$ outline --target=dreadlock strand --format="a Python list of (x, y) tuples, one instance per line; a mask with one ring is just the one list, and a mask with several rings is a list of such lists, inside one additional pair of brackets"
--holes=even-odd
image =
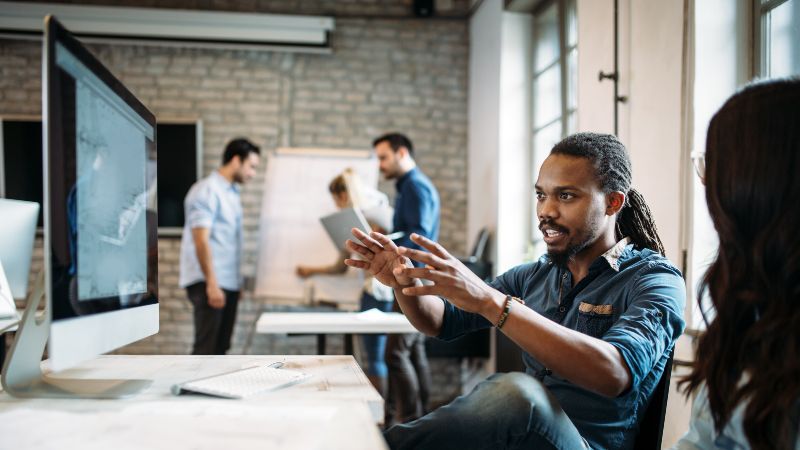
[(631, 188), (628, 192), (626, 205), (620, 212), (617, 218), (616, 229), (616, 238), (619, 240), (625, 237), (629, 237), (636, 249), (648, 248), (658, 252), (664, 255), (665, 251), (663, 244), (658, 234), (657, 228), (651, 212), (642, 195), (635, 189)]

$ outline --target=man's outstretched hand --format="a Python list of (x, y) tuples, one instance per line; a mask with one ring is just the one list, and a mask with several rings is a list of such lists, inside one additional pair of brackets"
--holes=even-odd
[(368, 235), (354, 227), (351, 231), (356, 240), (348, 240), (345, 245), (349, 250), (360, 255), (364, 259), (357, 259), (347, 258), (344, 262), (349, 266), (365, 270), (386, 286), (394, 288), (400, 288), (413, 285), (415, 280), (401, 274), (403, 269), (411, 266), (410, 260), (398, 253), (398, 247), (382, 233), (372, 232)]
[(427, 267), (421, 268), (406, 266), (395, 272), (395, 276), (404, 279), (422, 279), (429, 280), (432, 284), (410, 286), (402, 288), (402, 293), (411, 296), (433, 295), (445, 298), (458, 308), (470, 312), (481, 314), (490, 320), (494, 320), (493, 313), (499, 305), (503, 304), (505, 295), (488, 285), (462, 263), (439, 244), (415, 233), (410, 236), (412, 241), (426, 249), (428, 252), (402, 247), (398, 248), (397, 253), (408, 258), (424, 263)]

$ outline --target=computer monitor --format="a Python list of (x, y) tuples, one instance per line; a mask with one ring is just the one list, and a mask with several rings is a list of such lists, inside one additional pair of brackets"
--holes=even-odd
[[(43, 352), (42, 334), (49, 335), (48, 353), (50, 369), (58, 371), (158, 332), (159, 316), (157, 296), (156, 130), (154, 115), (51, 15), (45, 19), (43, 50), (43, 124), (45, 201), (44, 280), (36, 288), (28, 305), (3, 375), (3, 385), (12, 395), (113, 397), (129, 395), (149, 384), (142, 380), (127, 382), (106, 380), (64, 384), (60, 379), (42, 375), (28, 381), (32, 354), (37, 352), (36, 365)], [(46, 315), (42, 325), (34, 320), (32, 311), (42, 291), (47, 298)]]

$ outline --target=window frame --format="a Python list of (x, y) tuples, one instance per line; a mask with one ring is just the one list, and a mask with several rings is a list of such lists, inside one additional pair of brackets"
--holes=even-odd
[[(755, 77), (764, 79), (772, 77), (769, 73), (769, 57), (770, 41), (767, 23), (769, 13), (791, 0), (741, 0), (736, 2), (736, 11), (744, 17), (737, 24), (740, 35), (736, 38), (737, 46), (737, 90)], [(703, 269), (697, 264), (700, 248), (696, 243), (707, 238), (707, 234), (698, 233), (698, 225), (706, 219), (696, 214), (695, 202), (700, 202), (705, 208), (705, 200), (696, 190), (698, 181), (693, 165), (692, 156), (705, 155), (705, 140), (699, 141), (697, 136), (692, 136), (691, 142), (685, 150), (684, 164), (686, 175), (684, 179), (687, 192), (684, 213), (687, 239), (684, 244), (683, 257), (683, 271), (687, 281), (687, 294), (692, 305), (687, 326), (689, 330), (701, 330), (706, 328), (696, 304), (697, 290), (707, 268)], [(695, 72), (692, 84), (691, 97), (688, 101), (692, 104), (691, 111), (692, 116), (696, 115), (696, 89), (697, 76)], [(698, 33), (693, 23), (693, 47), (697, 46)], [(701, 125), (692, 117), (690, 127), (695, 128)], [(692, 1), (693, 8), (697, 9), (697, 1)], [(710, 308), (710, 304), (704, 304), (703, 308)], [(692, 48), (693, 56), (697, 48)], [(693, 9), (693, 16), (698, 13)], [(735, 89), (728, 94), (734, 94)]]
[(770, 78), (770, 60), (769, 49), (770, 45), (769, 28), (766, 23), (768, 19), (769, 13), (790, 0), (752, 0), (752, 50), (753, 60), (752, 75), (762, 78)]
[[(540, 76), (557, 64), (560, 69), (560, 82), (561, 113), (558, 118), (549, 121), (537, 127), (535, 123), (535, 106), (532, 110), (532, 135), (536, 135), (540, 131), (558, 121), (562, 123), (562, 136), (566, 136), (568, 132), (568, 122), (569, 116), (577, 111), (577, 103), (573, 108), (568, 105), (570, 91), (569, 80), (569, 63), (568, 59), (570, 52), (578, 48), (577, 39), (574, 45), (568, 44), (568, 14), (571, 6), (571, 12), (575, 15), (576, 5), (576, 0), (552, 0), (544, 2), (533, 12), (534, 20), (550, 7), (555, 4), (557, 8), (559, 43), (559, 58), (540, 70), (532, 72), (532, 85), (535, 85)], [(533, 60), (535, 65), (536, 54), (536, 45), (534, 41), (534, 55)], [(535, 99), (532, 94), (532, 101), (535, 105)], [(577, 90), (577, 85), (572, 88)]]

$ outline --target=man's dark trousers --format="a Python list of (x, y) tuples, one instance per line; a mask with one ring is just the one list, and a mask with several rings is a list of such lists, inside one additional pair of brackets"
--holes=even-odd
[(192, 355), (224, 355), (230, 347), (231, 339), (235, 323), (238, 302), (240, 291), (231, 291), (223, 289), (225, 297), (225, 306), (220, 309), (209, 307), (205, 281), (190, 285), (186, 288), (189, 299), (193, 303), (194, 311), (195, 338)]

